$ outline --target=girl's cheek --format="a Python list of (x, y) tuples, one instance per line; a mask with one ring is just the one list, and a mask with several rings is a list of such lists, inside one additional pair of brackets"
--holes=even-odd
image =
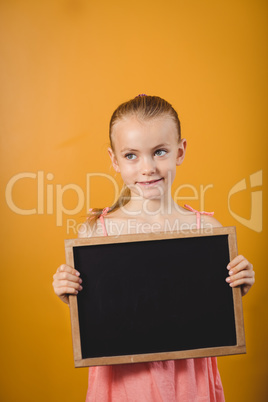
[(138, 164), (136, 163), (132, 163), (130, 164), (125, 164), (123, 167), (124, 172), (127, 172), (125, 173), (130, 174), (137, 171), (138, 169)]

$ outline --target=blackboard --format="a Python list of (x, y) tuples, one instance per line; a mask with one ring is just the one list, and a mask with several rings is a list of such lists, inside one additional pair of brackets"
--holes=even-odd
[(70, 305), (75, 367), (95, 365), (113, 364), (232, 354), (245, 353), (245, 343), (242, 308), (241, 293), (239, 288), (233, 289), (224, 281), (228, 274), (227, 264), (237, 254), (235, 228), (211, 228), (209, 234), (199, 230), (177, 234), (172, 233), (128, 235), (117, 237), (101, 237), (85, 239), (66, 240), (66, 251), (67, 263), (74, 266), (80, 272), (83, 283), (83, 289), (78, 296), (70, 296)]

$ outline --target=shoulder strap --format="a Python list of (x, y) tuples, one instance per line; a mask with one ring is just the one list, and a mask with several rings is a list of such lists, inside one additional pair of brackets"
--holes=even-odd
[(214, 214), (214, 212), (199, 211), (194, 209), (190, 206), (186, 204), (184, 204), (184, 207), (192, 212), (196, 213), (197, 227), (197, 229), (200, 229), (201, 227), (201, 215), (206, 215), (213, 216)]
[(100, 216), (99, 215), (99, 219), (101, 223), (104, 235), (104, 236), (108, 236), (107, 230), (105, 224), (104, 218), (107, 214), (111, 208), (107, 207), (105, 208), (104, 208)]

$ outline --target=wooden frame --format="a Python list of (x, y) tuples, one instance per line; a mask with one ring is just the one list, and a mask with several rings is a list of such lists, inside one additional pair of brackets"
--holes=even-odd
[(234, 227), (205, 229), (176, 233), (169, 232), (88, 238), (84, 239), (65, 240), (66, 263), (80, 271), (84, 289), (76, 296), (70, 296), (70, 310), (75, 367), (118, 364), (238, 354), (246, 353), (241, 292), (240, 288), (232, 288), (224, 281), (228, 274), (226, 266), (237, 254), (236, 232)]

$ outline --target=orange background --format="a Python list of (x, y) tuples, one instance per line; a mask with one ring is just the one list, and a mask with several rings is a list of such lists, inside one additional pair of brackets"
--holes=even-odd
[[(184, 183), (192, 186), (181, 190), (179, 195), (195, 208), (215, 211), (215, 216), (226, 226), (236, 225), (239, 251), (253, 263), (256, 271), (256, 285), (243, 300), (247, 348), (247, 355), (219, 358), (219, 365), (227, 401), (268, 401), (267, 382), (267, 265), (265, 251), (267, 247), (267, 211), (258, 204), (258, 214), (262, 216), (263, 229), (257, 232), (243, 225), (231, 215), (230, 210), (247, 219), (251, 216), (250, 174), (262, 171), (262, 184), (251, 190), (262, 191), (263, 205), (267, 205), (267, 95), (267, 2), (262, 0), (192, 1), (127, 1), (46, 0), (2, 0), (0, 4), (1, 134), (1, 248), (1, 323), (2, 367), (0, 399), (6, 401), (84, 401), (87, 385), (87, 369), (74, 369), (68, 307), (59, 301), (52, 291), (52, 276), (58, 265), (65, 262), (63, 238), (77, 237), (75, 231), (68, 229), (68, 218), (81, 223), (86, 213), (86, 201), (79, 212), (76, 207), (83, 193), (90, 206), (107, 206), (113, 202), (114, 186), (102, 173), (119, 180), (112, 170), (106, 153), (110, 115), (118, 104), (140, 93), (155, 94), (168, 99), (177, 110), (181, 119), (183, 135), (188, 141), (186, 160), (178, 170), (174, 192)], [(247, 189), (233, 196), (228, 209), (228, 194), (232, 187), (242, 179), (246, 179)], [(10, 181), (16, 174), (23, 174), (10, 191)], [(62, 205), (72, 211), (60, 221)], [(85, 181), (88, 173), (97, 173), (88, 186)], [(209, 186), (202, 200), (200, 186)], [(11, 201), (21, 209), (19, 213), (11, 209)], [(36, 209), (36, 213), (24, 215), (28, 209)], [(64, 188), (68, 183), (80, 191)], [(195, 190), (198, 198), (190, 201)]]

